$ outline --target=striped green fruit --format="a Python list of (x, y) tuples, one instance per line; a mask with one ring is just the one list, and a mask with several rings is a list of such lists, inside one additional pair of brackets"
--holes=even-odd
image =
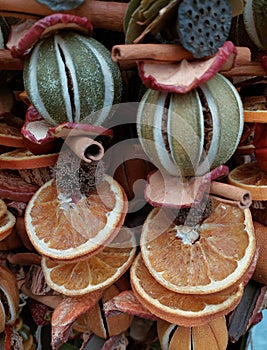
[(96, 40), (76, 33), (66, 33), (62, 32), (42, 39), (36, 44), (28, 58), (26, 60), (24, 68), (24, 86), (29, 99), (33, 105), (46, 121), (53, 125), (61, 124), (63, 122), (81, 122), (85, 119), (88, 124), (97, 125), (102, 125), (109, 113), (112, 105), (120, 102), (122, 87), (122, 83), (120, 71), (117, 65), (112, 61), (109, 50)]
[(236, 89), (226, 78), (218, 74), (212, 79), (186, 94), (176, 94), (153, 90), (147, 90), (139, 105), (137, 115), (137, 130), (141, 145), (152, 163), (160, 170), (165, 171), (174, 176), (198, 176), (204, 174), (228, 161), (236, 149), (242, 134), (244, 122), (242, 102)]
[(243, 14), (243, 18), (246, 30), (249, 36), (252, 41), (258, 48), (263, 50), (267, 50), (267, 33), (266, 29), (267, 13), (267, 0), (246, 0)]

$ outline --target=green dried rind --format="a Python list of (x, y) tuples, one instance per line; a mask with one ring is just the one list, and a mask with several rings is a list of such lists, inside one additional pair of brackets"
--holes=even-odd
[(211, 164), (211, 168), (216, 168), (216, 167), (226, 163), (234, 153), (239, 143), (242, 134), (244, 122), (244, 116), (242, 102), (238, 92), (228, 79), (217, 73), (213, 78), (206, 83), (208, 88), (212, 93), (216, 101), (218, 109), (218, 113), (220, 120), (220, 128), (221, 130), (218, 150), (215, 161)]
[[(120, 71), (118, 67), (112, 60), (110, 56), (110, 52), (100, 43), (94, 39), (73, 33), (66, 33), (43, 39), (34, 47), (31, 56), (25, 61), (24, 76), (25, 89), (31, 102), (41, 115), (53, 125), (56, 125), (66, 121), (82, 122), (84, 120), (88, 123), (95, 125), (101, 125), (108, 116), (111, 106), (116, 103), (120, 103), (122, 88), (122, 83)], [(80, 113), (75, 116), (68, 116), (64, 100), (63, 95), (68, 95), (68, 90), (67, 83), (60, 79), (58, 60), (55, 47), (57, 42), (60, 42), (63, 50), (70, 59), (66, 59), (74, 68), (78, 90), (77, 88), (72, 90), (79, 93), (74, 97), (75, 105), (80, 106)], [(34, 61), (37, 58), (37, 64), (35, 70)], [(34, 85), (36, 80), (37, 87)], [(99, 62), (102, 62), (102, 68)], [(79, 111), (78, 107), (75, 111)], [(96, 113), (102, 109), (103, 111)], [(63, 81), (63, 88), (61, 83)]]
[[(205, 150), (205, 119), (203, 112), (202, 100), (197, 89), (193, 90), (186, 94), (170, 94), (154, 90), (147, 90), (141, 101), (138, 109), (137, 122), (137, 130), (141, 145), (152, 163), (161, 170), (163, 170), (174, 176), (198, 176), (203, 175), (216, 167), (226, 163), (234, 153), (239, 143), (242, 133), (244, 124), (242, 103), (239, 94), (233, 85), (225, 78), (218, 73), (214, 78), (203, 84), (200, 87), (205, 96), (211, 113), (213, 129), (210, 142), (210, 147)], [(168, 143), (164, 142), (163, 135), (154, 130), (159, 128), (160, 123), (158, 119), (157, 109), (157, 105), (162, 109), (161, 120), (163, 119), (163, 113), (164, 107), (168, 111), (167, 126), (167, 135)], [(164, 103), (169, 99), (169, 104)]]
[(259, 0), (255, 1), (251, 0), (247, 0), (244, 10), (243, 15), (244, 24), (247, 32), (250, 38), (255, 45), (259, 48), (263, 50), (267, 50), (266, 22), (267, 18), (267, 4), (265, 0), (261, 1)]
[[(164, 102), (167, 95), (168, 94), (153, 90), (147, 90), (142, 99), (139, 105), (137, 116), (137, 120), (136, 124), (138, 136), (141, 144), (145, 152), (148, 156), (151, 162), (155, 165), (160, 169), (166, 171), (166, 168), (163, 166), (161, 158), (165, 156), (167, 158), (169, 157), (168, 153), (165, 148), (163, 140), (161, 145), (157, 145), (162, 147), (162, 152), (161, 157), (155, 146), (156, 142), (155, 138), (159, 137), (159, 133), (162, 133), (161, 128), (154, 128), (155, 122), (155, 116), (158, 110), (163, 112), (164, 108)], [(177, 175), (177, 170), (174, 164), (170, 158), (170, 161), (172, 164), (170, 168), (168, 168), (168, 172), (173, 175)], [(161, 102), (159, 105), (159, 100)]]
[(201, 102), (196, 90), (193, 90), (186, 94), (171, 94), (171, 99), (169, 108), (168, 127), (168, 136), (171, 153), (174, 160), (183, 177), (184, 176), (188, 176), (195, 175), (197, 172), (198, 166), (203, 149), (204, 141), (204, 118), (203, 116)]

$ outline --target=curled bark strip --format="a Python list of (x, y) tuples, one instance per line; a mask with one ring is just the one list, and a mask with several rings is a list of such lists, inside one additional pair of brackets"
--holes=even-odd
[(7, 257), (7, 259), (9, 262), (10, 263), (16, 265), (16, 264), (24, 266), (31, 265), (40, 265), (41, 263), (41, 256), (35, 253), (29, 253), (25, 252), (23, 253), (18, 253), (14, 254), (10, 253)]
[[(123, 32), (123, 20), (127, 7), (128, 3), (101, 1), (85, 0), (83, 4), (74, 10), (67, 11), (64, 13), (74, 14), (77, 16), (86, 16), (92, 23), (96, 27), (116, 31)], [(8, 15), (13, 17), (26, 18), (32, 17), (36, 18), (49, 15), (53, 12), (46, 6), (38, 3), (34, 0), (27, 0), (27, 3), (23, 0), (15, 0), (11, 1), (5, 0), (7, 1), (1, 1), (1, 5), (0, 14), (6, 16)]]
[(104, 155), (104, 149), (101, 143), (98, 142), (88, 137), (83, 136), (85, 137), (79, 136), (81, 137), (70, 137), (65, 140), (65, 142), (76, 155), (81, 159), (87, 163), (91, 163), (93, 161), (98, 161), (102, 159)]
[(227, 184), (225, 183), (213, 181), (210, 186), (210, 193), (218, 197), (220, 197), (220, 199), (236, 205), (242, 209), (250, 207), (252, 203), (252, 197), (250, 192), (232, 185)]

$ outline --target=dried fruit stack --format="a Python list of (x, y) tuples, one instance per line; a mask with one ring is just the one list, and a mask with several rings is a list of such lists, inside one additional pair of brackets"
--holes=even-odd
[[(239, 349), (252, 326), (260, 320), (262, 310), (266, 305), (267, 276), (266, 271), (266, 153), (266, 42), (263, 23), (266, 19), (266, 6), (263, 1), (221, 0), (135, 0), (118, 2), (83, 0), (61, 2), (50, 0), (15, 0), (10, 4), (0, 0), (0, 76), (0, 290), (0, 341), (6, 349), (114, 349), (211, 350)], [(240, 33), (248, 38), (245, 45), (239, 43)]]

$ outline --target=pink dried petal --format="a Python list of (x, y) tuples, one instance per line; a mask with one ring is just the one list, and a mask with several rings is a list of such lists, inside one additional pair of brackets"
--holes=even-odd
[(97, 303), (100, 299), (104, 291), (100, 290), (78, 297), (65, 297), (59, 305), (55, 309), (53, 313), (51, 322), (52, 326), (52, 349), (57, 350), (61, 344), (67, 341), (70, 333), (72, 324), (77, 320), (77, 318), (85, 313)]
[(121, 312), (136, 316), (153, 320), (157, 320), (157, 317), (145, 308), (136, 298), (132, 290), (126, 290), (117, 295), (105, 303), (104, 303), (103, 307), (106, 317), (111, 317)]
[(159, 170), (153, 171), (148, 175), (147, 182), (145, 189), (145, 199), (153, 206), (163, 206), (173, 208), (184, 208), (199, 204), (205, 192), (209, 190), (210, 182), (215, 180), (220, 177), (228, 175), (229, 170), (227, 166), (221, 165), (210, 172), (202, 176), (185, 179), (182, 182), (182, 179), (178, 177), (172, 176), (166, 173), (162, 174)]
[(7, 43), (7, 48), (10, 49), (13, 57), (22, 57), (28, 54), (36, 42), (41, 38), (49, 33), (55, 32), (62, 28), (64, 29), (68, 28), (68, 29), (82, 32), (83, 34), (90, 35), (92, 34), (93, 27), (90, 21), (85, 17), (81, 17), (73, 15), (60, 13), (55, 13), (41, 19), (37, 21), (25, 20), (13, 26), (12, 27), (11, 34)]
[(203, 60), (198, 60), (188, 61), (185, 59), (178, 63), (161, 64), (151, 63), (147, 63), (144, 61), (137, 62), (139, 75), (144, 85), (148, 88), (156, 90), (178, 93), (186, 93), (212, 78), (217, 73), (221, 70), (226, 70), (231, 68), (234, 66), (237, 53), (237, 49), (231, 41), (227, 41), (218, 51), (215, 55), (210, 58)]
[(94, 136), (102, 135), (112, 137), (113, 133), (111, 129), (104, 128), (104, 127), (78, 123), (70, 122), (65, 122), (61, 124), (56, 126), (52, 126), (39, 114), (35, 108), (31, 105), (28, 109), (26, 115), (24, 124), (21, 130), (21, 134), (27, 139), (34, 143), (39, 144), (44, 144), (52, 141), (58, 138), (65, 138), (69, 136), (77, 136), (81, 135)]

